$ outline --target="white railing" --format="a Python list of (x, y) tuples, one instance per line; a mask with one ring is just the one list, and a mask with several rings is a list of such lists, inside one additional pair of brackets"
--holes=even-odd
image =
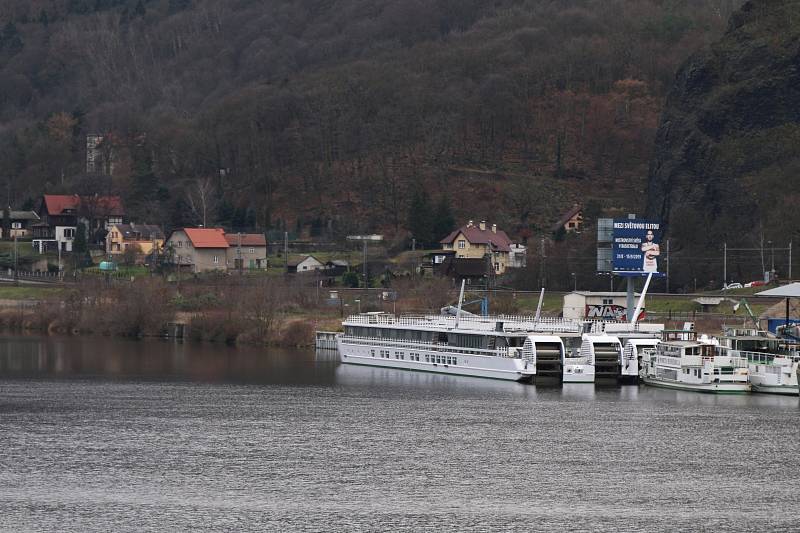
[[(489, 317), (473, 316), (461, 316), (458, 321), (459, 329), (483, 331), (496, 331), (498, 323), (502, 323), (503, 332), (522, 331), (577, 333), (581, 332), (581, 326), (578, 322), (557, 318), (544, 317), (537, 320), (532, 317), (509, 315), (498, 315)], [(450, 329), (455, 328), (456, 317), (443, 315), (431, 315), (419, 316), (409, 315), (397, 316), (390, 314), (376, 313), (351, 315), (344, 321), (344, 325), (375, 326), (405, 326)]]

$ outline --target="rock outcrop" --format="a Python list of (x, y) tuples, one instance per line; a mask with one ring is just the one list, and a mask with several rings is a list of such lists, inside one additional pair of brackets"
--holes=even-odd
[(688, 60), (679, 71), (662, 115), (648, 181), (648, 215), (666, 222), (671, 236), (680, 243), (701, 245), (725, 239), (729, 242), (766, 232), (773, 238), (796, 232), (800, 224), (800, 159), (800, 0), (749, 0), (731, 18), (728, 29), (722, 39)]

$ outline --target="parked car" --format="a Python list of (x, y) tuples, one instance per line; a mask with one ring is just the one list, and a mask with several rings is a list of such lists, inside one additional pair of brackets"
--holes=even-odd
[(723, 290), (742, 289), (743, 285), (741, 283), (735, 282), (737, 283), (731, 283), (727, 285), (723, 288)]

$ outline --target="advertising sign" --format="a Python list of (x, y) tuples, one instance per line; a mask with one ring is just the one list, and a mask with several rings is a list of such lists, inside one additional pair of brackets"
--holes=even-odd
[(615, 219), (613, 225), (612, 254), (612, 264), (614, 273), (624, 275), (646, 275), (650, 273), (659, 275), (659, 261), (661, 254), (660, 246), (661, 240), (661, 223), (637, 219)]

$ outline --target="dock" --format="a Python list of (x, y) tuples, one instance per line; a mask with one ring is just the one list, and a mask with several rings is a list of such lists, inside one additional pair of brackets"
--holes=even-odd
[(339, 332), (322, 331), (316, 331), (315, 347), (318, 349), (335, 350), (337, 349), (336, 338)]

